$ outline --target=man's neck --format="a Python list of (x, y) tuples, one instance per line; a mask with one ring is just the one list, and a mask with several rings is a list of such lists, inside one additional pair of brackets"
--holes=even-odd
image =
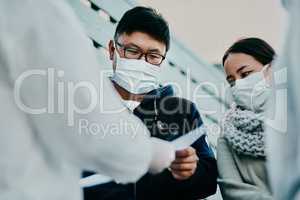
[(118, 85), (118, 84), (113, 81), (112, 82), (115, 88), (123, 100), (128, 100), (141, 102), (143, 99), (145, 95), (143, 94), (133, 94), (129, 92), (123, 88)]

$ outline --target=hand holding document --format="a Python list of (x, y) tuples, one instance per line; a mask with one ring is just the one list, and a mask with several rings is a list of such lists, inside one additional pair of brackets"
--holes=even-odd
[(206, 135), (207, 131), (206, 132), (206, 127), (203, 125), (198, 128), (197, 128), (182, 136), (172, 141), (171, 144), (174, 146), (175, 150), (182, 150), (188, 148), (190, 146), (201, 137), (201, 136)]
[[(154, 154), (153, 161), (149, 169), (150, 173), (158, 173), (162, 171), (164, 169), (168, 167), (175, 158), (175, 156), (172, 152), (171, 148), (176, 151), (186, 149), (199, 139), (199, 138), (207, 133), (206, 128), (203, 124), (202, 126), (198, 128), (193, 130), (186, 134), (170, 142), (166, 141), (163, 142), (170, 143), (169, 149), (161, 149), (159, 145), (156, 141), (161, 139), (155, 138), (150, 138), (152, 139), (153, 147)], [(114, 180), (111, 178), (103, 175), (97, 174), (91, 176), (84, 178), (83, 177), (80, 181), (80, 186), (83, 187), (87, 187), (94, 186), (94, 185), (107, 183)]]

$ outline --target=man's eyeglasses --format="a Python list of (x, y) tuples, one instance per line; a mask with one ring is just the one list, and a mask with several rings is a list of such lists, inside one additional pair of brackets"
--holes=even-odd
[(129, 47), (124, 45), (117, 42), (115, 42), (116, 45), (123, 49), (123, 55), (125, 58), (132, 59), (141, 59), (145, 54), (145, 61), (151, 64), (156, 65), (160, 65), (163, 61), (165, 58), (166, 57), (158, 53), (152, 52), (145, 52), (141, 49), (137, 47)]

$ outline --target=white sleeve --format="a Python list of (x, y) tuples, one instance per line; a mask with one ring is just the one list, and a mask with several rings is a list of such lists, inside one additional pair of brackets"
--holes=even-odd
[[(282, 0), (288, 14), (288, 24), (285, 36), (283, 47), (273, 67), (276, 90), (276, 94), (281, 94), (283, 96), (281, 91), (287, 92), (287, 103), (284, 107), (284, 110), (287, 110), (287, 117), (278, 109), (275, 110), (275, 117), (280, 117), (284, 123), (288, 124), (277, 129), (275, 125), (270, 124), (266, 132), (267, 138), (267, 148), (268, 152), (270, 181), (272, 185), (275, 199), (297, 199), (294, 195), (298, 193), (299, 198), (299, 183), (300, 177), (299, 170), (300, 156), (299, 152), (300, 140), (300, 136), (299, 132), (300, 126), (299, 122), (300, 114), (300, 106), (299, 83), (300, 72), (299, 67), (300, 59), (299, 55), (300, 51), (300, 0)], [(276, 78), (284, 72), (287, 72), (286, 76), (287, 85), (283, 88), (284, 81), (278, 81)], [(276, 105), (280, 96), (276, 96)]]
[[(90, 41), (85, 34), (72, 11), (64, 1), (41, 0), (12, 0), (8, 3), (0, 2), (0, 11), (1, 15), (0, 28), (1, 39), (0, 44), (5, 65), (10, 75), (11, 83), (15, 85), (16, 105), (28, 115), (28, 120), (35, 132), (36, 139), (44, 148), (46, 159), (62, 160), (73, 163), (80, 168), (90, 169), (109, 176), (121, 182), (135, 181), (147, 171), (153, 158), (151, 141), (146, 127), (123, 107), (119, 98), (108, 79), (102, 76), (103, 71), (97, 62), (95, 52)], [(170, 154), (174, 153), (171, 147), (165, 142), (160, 142)]]

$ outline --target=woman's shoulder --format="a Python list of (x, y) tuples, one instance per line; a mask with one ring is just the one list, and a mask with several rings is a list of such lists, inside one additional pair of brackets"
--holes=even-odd
[(231, 148), (226, 139), (224, 136), (220, 136), (217, 141), (217, 146), (216, 151), (217, 149), (217, 154), (218, 156), (216, 157), (225, 156), (233, 153), (231, 153)]
[(224, 136), (222, 136), (218, 138), (217, 147), (217, 152), (219, 156), (231, 154), (231, 155), (236, 162), (239, 163), (244, 163), (244, 164), (257, 166), (258, 165), (265, 165), (266, 161), (266, 158), (261, 156), (255, 157), (243, 154), (236, 151), (232, 148)]

